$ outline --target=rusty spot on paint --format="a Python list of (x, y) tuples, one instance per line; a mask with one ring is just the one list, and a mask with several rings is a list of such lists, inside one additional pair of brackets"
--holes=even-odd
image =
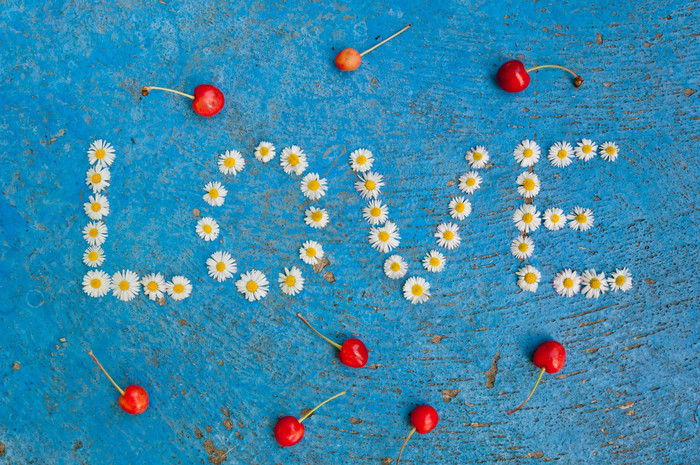
[(686, 97), (689, 97), (696, 93), (697, 91), (696, 89), (688, 88), (687, 88), (683, 90), (683, 91)]
[(79, 449), (82, 448), (83, 445), (81, 441), (75, 441), (73, 445), (73, 449), (74, 451)]
[(500, 352), (497, 352), (492, 359), (491, 367), (485, 372), (487, 377), (486, 384), (486, 388), (493, 388), (495, 383), (495, 379), (498, 372), (497, 364), (500, 357)]
[(4, 443), (0, 442), (0, 457), (3, 457), (5, 454), (5, 447)]
[(336, 280), (336, 279), (333, 273), (329, 271), (325, 272), (327, 273), (324, 273), (323, 277), (326, 281), (330, 283), (334, 283)]
[(381, 460), (381, 465), (391, 465), (394, 461), (395, 460), (391, 457), (386, 457)]
[(212, 440), (206, 440), (202, 443), (204, 448), (209, 455), (209, 462), (215, 465), (218, 465), (226, 461), (226, 450), (222, 448), (223, 449), (217, 449), (214, 445)]
[(195, 428), (194, 432), (195, 436), (197, 439), (201, 439), (203, 436), (203, 434), (199, 428)]
[(16, 371), (19, 370), (20, 370), (21, 366), (19, 362), (15, 361), (12, 366), (12, 370)]
[(201, 213), (199, 209), (195, 208), (194, 208), (192, 212), (195, 218), (196, 216), (196, 218), (200, 217)]
[(313, 265), (313, 268), (314, 272), (319, 273), (324, 269), (331, 264), (328, 258), (324, 256), (322, 259), (318, 260), (317, 261), (315, 265)]
[(359, 424), (363, 423), (363, 420), (354, 417), (350, 417), (350, 423), (353, 424)]
[(600, 45), (603, 43), (603, 35), (600, 33), (596, 33), (596, 35), (595, 44)]
[(452, 390), (443, 390), (442, 393), (442, 398), (443, 402), (448, 403), (460, 393), (462, 391), (459, 389), (454, 389)]
[(225, 428), (230, 431), (233, 429), (233, 424), (231, 420), (227, 418), (225, 419), (224, 419), (222, 423)]
[(432, 335), (430, 342), (436, 344), (440, 344), (442, 341), (446, 336), (440, 335)]
[(166, 299), (167, 298), (163, 297), (159, 299), (158, 298), (157, 302), (160, 306), (164, 306), (166, 303)]

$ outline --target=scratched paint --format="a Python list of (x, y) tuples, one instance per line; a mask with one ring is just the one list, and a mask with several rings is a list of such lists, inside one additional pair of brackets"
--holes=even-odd
[[(8, 463), (305, 463), (390, 463), (409, 428), (407, 415), (417, 403), (433, 403), (443, 418), (434, 433), (413, 438), (404, 455), (406, 462), (431, 464), (511, 462), (684, 463), (697, 461), (698, 297), (697, 126), (699, 85), (693, 35), (698, 13), (686, 2), (495, 2), (418, 1), (359, 3), (293, 2), (271, 6), (263, 2), (117, 2), (105, 6), (78, 2), (10, 0), (0, 10), (1, 155), (0, 242), (1, 338), (0, 455)], [(633, 291), (592, 300), (559, 298), (546, 282), (535, 296), (517, 292), (514, 275), (518, 263), (509, 254), (512, 208), (519, 203), (514, 181), (519, 170), (509, 154), (520, 139), (533, 138), (542, 146), (583, 137), (617, 141), (623, 152), (617, 163), (576, 163), (565, 171), (539, 164), (543, 204), (590, 205), (596, 211), (596, 228), (582, 234), (541, 234), (534, 262), (548, 278), (561, 268), (630, 266), (636, 282)], [(484, 187), (473, 196), (474, 210), (446, 272), (431, 279), (437, 296), (423, 307), (410, 306), (381, 272), (382, 258), (364, 242), (367, 234), (346, 161), (349, 151), (363, 145), (375, 152), (388, 182), (384, 197), (402, 229), (402, 252), (417, 270), (417, 258), (432, 244), (431, 231), (444, 217), (455, 179), (467, 169), (463, 152), (475, 144), (486, 144), (495, 165), (484, 174)], [(112, 209), (106, 268), (186, 274), (196, 287), (190, 300), (158, 306), (141, 297), (135, 303), (88, 299), (80, 290), (84, 186), (85, 150), (93, 138), (106, 138), (119, 149), (109, 193)], [(334, 222), (320, 233), (300, 225), (305, 203), (294, 181), (277, 166), (254, 164), (230, 185), (231, 195), (217, 217), (226, 231), (217, 245), (204, 244), (194, 235), (193, 207), (203, 210), (200, 187), (216, 173), (216, 154), (234, 148), (249, 156), (259, 140), (304, 147), (314, 168), (331, 183), (326, 203)], [(233, 283), (215, 284), (207, 277), (204, 260), (217, 247), (231, 251), (243, 268), (259, 267), (271, 276), (297, 262), (292, 251), (312, 234), (325, 244), (335, 282), (307, 270), (308, 284), (301, 298), (290, 299), (273, 290), (263, 302), (251, 305), (235, 293)], [(579, 69), (586, 81), (578, 91), (558, 72), (539, 72), (526, 92), (514, 96), (497, 91), (492, 77), (502, 61), (515, 57), (532, 64), (552, 61)], [(142, 100), (138, 89), (145, 83), (187, 89), (209, 81), (226, 92), (227, 108), (213, 120), (196, 117), (186, 101), (156, 93)], [(508, 418), (504, 412), (521, 401), (537, 374), (528, 357), (545, 336), (562, 340), (570, 353), (562, 373), (548, 377), (526, 409)], [(358, 372), (339, 365), (332, 347), (307, 332), (293, 316), (303, 311), (332, 337), (360, 336), (371, 349), (369, 367)], [(278, 415), (295, 414), (343, 388), (350, 394), (310, 417), (302, 445), (282, 451), (270, 433)], [(120, 383), (136, 382), (148, 388), (153, 406), (139, 418), (125, 415), (116, 406), (116, 393), (84, 353), (92, 347)], [(368, 47), (410, 22), (414, 28), (366, 57), (359, 71), (339, 75), (331, 60), (342, 46)]]

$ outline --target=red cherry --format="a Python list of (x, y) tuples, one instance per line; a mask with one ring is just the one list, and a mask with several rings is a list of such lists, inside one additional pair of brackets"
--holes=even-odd
[(342, 71), (355, 71), (361, 64), (362, 60), (362, 56), (374, 50), (410, 28), (412, 24), (410, 24), (405, 27), (396, 33), (365, 51), (360, 54), (355, 48), (345, 48), (338, 53), (335, 59), (335, 65)]
[(90, 350), (88, 353), (101, 370), (120, 393), (120, 397), (118, 398), (118, 402), (121, 408), (128, 413), (133, 414), (141, 414), (147, 409), (149, 402), (148, 395), (145, 389), (137, 385), (129, 385), (126, 390), (122, 390), (109, 374)]
[(194, 91), (194, 95), (187, 94), (176, 90), (161, 87), (149, 86), (144, 86), (141, 91), (143, 96), (148, 96), (151, 90), (160, 90), (173, 93), (193, 99), (192, 106), (196, 113), (204, 117), (210, 117), (216, 115), (224, 107), (225, 99), (223, 94), (219, 89), (212, 85), (208, 84), (204, 84), (196, 87)]
[(411, 412), (410, 420), (413, 427), (404, 441), (399, 452), (396, 463), (398, 465), (403, 451), (408, 441), (415, 431), (421, 434), (425, 434), (433, 430), (437, 426), (439, 419), (438, 413), (432, 406), (426, 405), (420, 405)]
[(538, 70), (544, 68), (555, 68), (564, 70), (570, 73), (574, 76), (574, 87), (581, 87), (583, 80), (580, 75), (569, 69), (558, 65), (541, 65), (526, 69), (521, 61), (517, 60), (510, 60), (503, 64), (499, 69), (496, 76), (499, 86), (504, 90), (513, 93), (520, 92), (529, 86), (530, 80), (529, 72)]
[(533, 355), (533, 363), (541, 370), (535, 384), (530, 393), (523, 403), (516, 408), (507, 412), (508, 415), (514, 413), (522, 408), (527, 403), (534, 393), (540, 382), (545, 371), (548, 373), (557, 373), (563, 368), (566, 358), (565, 350), (562, 344), (556, 341), (551, 340), (540, 344)]
[(331, 340), (318, 331), (298, 312), (297, 317), (303, 321), (310, 329), (323, 339), (331, 344), (339, 350), (339, 358), (343, 364), (355, 368), (360, 368), (365, 366), (368, 360), (368, 352), (366, 347), (362, 341), (355, 338), (351, 338), (345, 341), (342, 346)]
[(298, 420), (292, 416), (285, 416), (280, 418), (277, 422), (274, 428), (274, 435), (277, 442), (283, 447), (288, 447), (297, 444), (303, 438), (305, 431), (305, 426), (301, 423), (310, 416), (319, 408), (325, 404), (336, 398), (346, 394), (346, 391), (342, 391), (319, 404), (308, 412)]

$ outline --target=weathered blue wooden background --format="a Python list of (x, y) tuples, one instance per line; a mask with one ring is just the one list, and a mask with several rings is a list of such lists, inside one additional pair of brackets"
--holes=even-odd
[[(698, 317), (700, 256), (698, 252), (698, 86), (697, 3), (681, 1), (505, 2), (474, 1), (320, 2), (117, 1), (113, 2), (5, 0), (0, 7), (0, 203), (0, 463), (45, 464), (220, 463), (223, 450), (233, 448), (225, 463), (389, 464), (409, 428), (407, 415), (418, 402), (435, 405), (443, 418), (433, 434), (413, 437), (404, 455), (406, 463), (440, 464), (508, 462), (613, 463), (698, 463)], [(467, 169), (463, 152), (484, 143), (494, 158), (464, 231), (466, 244), (450, 254), (447, 272), (429, 277), (438, 294), (424, 306), (410, 306), (381, 271), (382, 258), (366, 244), (367, 229), (346, 157), (351, 150), (365, 145), (378, 155), (377, 167), (387, 178), (386, 199), (403, 237), (401, 249), (415, 271), (457, 187), (451, 183)], [(623, 155), (615, 164), (596, 159), (560, 170), (543, 161), (536, 168), (544, 184), (537, 206), (593, 207), (598, 224), (588, 233), (537, 231), (535, 263), (543, 273), (542, 289), (535, 295), (517, 292), (514, 273), (519, 265), (507, 249), (515, 234), (510, 215), (518, 204), (512, 148), (523, 138), (534, 138), (545, 148), (562, 138), (573, 143), (582, 137), (618, 141)], [(196, 288), (190, 300), (158, 306), (141, 296), (133, 303), (88, 298), (81, 291), (84, 213), (86, 150), (94, 138), (107, 138), (119, 151), (112, 172), (106, 270), (132, 269), (190, 276)], [(301, 224), (305, 203), (296, 183), (277, 165), (252, 162), (252, 149), (259, 140), (305, 148), (313, 169), (330, 179), (329, 195), (320, 202), (332, 215), (332, 225), (318, 233)], [(276, 288), (261, 303), (247, 304), (230, 282), (215, 285), (207, 276), (203, 261), (218, 247), (232, 252), (243, 270), (259, 266), (272, 280), (283, 266), (301, 265), (309, 282), (300, 298), (285, 298)], [(629, 266), (636, 282), (632, 292), (606, 295), (597, 301), (556, 297), (549, 282), (563, 267), (612, 269)], [(502, 61), (516, 57), (530, 64), (557, 63), (580, 69), (586, 83), (578, 90), (558, 71), (535, 74), (530, 89), (515, 96), (497, 90), (492, 77)], [(504, 412), (522, 401), (537, 374), (528, 357), (545, 336), (563, 341), (570, 355), (561, 374), (548, 377), (526, 409), (508, 418)], [(164, 85), (186, 90), (206, 81), (221, 87), (228, 101), (223, 113), (209, 120), (196, 116), (186, 100), (161, 93), (140, 99), (141, 85)], [(339, 364), (333, 348), (315, 337), (293, 317), (300, 310), (332, 337), (360, 336), (371, 349), (370, 367), (356, 371)], [(216, 172), (216, 155), (227, 149), (240, 149), (250, 165), (229, 187), (232, 192), (221, 209), (207, 208), (200, 199), (205, 182), (224, 178)], [(270, 432), (278, 415), (295, 414), (343, 388), (350, 392), (307, 421), (307, 435), (299, 446), (281, 450)], [(151, 393), (151, 409), (136, 418), (119, 411), (114, 390), (85, 354), (92, 347), (120, 383), (139, 382)], [(368, 57), (358, 71), (341, 75), (331, 62), (339, 47), (366, 48), (409, 22), (414, 28)], [(325, 243), (336, 282), (330, 283), (297, 260), (295, 251), (306, 237)], [(194, 235), (193, 207), (216, 215), (225, 231), (220, 244), (205, 244)]]

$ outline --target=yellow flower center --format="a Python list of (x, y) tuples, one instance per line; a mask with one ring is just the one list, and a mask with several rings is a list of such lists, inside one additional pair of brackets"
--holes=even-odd
[(213, 188), (211, 190), (210, 188), (209, 194), (210, 198), (215, 199), (219, 197), (219, 193), (217, 189)]
[(484, 155), (480, 152), (474, 152), (472, 156), (475, 161), (479, 161), (482, 160), (483, 156)]
[(356, 158), (356, 163), (359, 165), (364, 165), (367, 161), (367, 157), (363, 155), (361, 155)]
[(560, 149), (557, 153), (557, 157), (560, 159), (564, 159), (567, 157), (568, 153), (566, 150), (562, 149)]
[(443, 233), (443, 238), (448, 241), (452, 240), (454, 238), (454, 234), (452, 231), (448, 230)]
[(431, 257), (429, 263), (431, 266), (436, 267), (440, 265), (440, 262), (439, 258), (435, 257)]
[(591, 152), (593, 147), (587, 144), (585, 145), (583, 145), (582, 150), (583, 153), (587, 154)]
[(97, 228), (93, 228), (91, 229), (90, 229), (88, 234), (89, 234), (90, 237), (94, 238), (98, 236), (99, 232)]
[(209, 234), (211, 233), (213, 229), (211, 225), (209, 224), (205, 224), (202, 226), (202, 230), (206, 233)]
[(455, 211), (459, 213), (460, 213), (464, 212), (465, 208), (465, 204), (461, 202), (460, 202), (455, 205)]
[(373, 207), (370, 211), (370, 214), (371, 216), (376, 218), (380, 216), (382, 211), (381, 212), (381, 208), (377, 207)]
[(294, 153), (291, 153), (288, 157), (288, 163), (292, 166), (296, 166), (298, 165), (300, 161), (298, 155)]
[(223, 272), (226, 268), (226, 267), (225, 263), (222, 262), (218, 262), (216, 265), (216, 270), (219, 272)]
[(615, 278), (615, 282), (617, 286), (621, 286), (625, 284), (626, 280), (626, 279), (624, 275), (620, 275)]
[(296, 282), (296, 278), (292, 275), (288, 275), (285, 279), (285, 284), (290, 287), (291, 287), (295, 286)]
[(570, 278), (566, 278), (563, 282), (563, 286), (566, 288), (572, 288), (574, 284), (574, 281)]
[(476, 179), (472, 177), (470, 177), (466, 180), (465, 184), (470, 187), (475, 185), (476, 183)]
[(381, 231), (378, 235), (379, 240), (383, 242), (387, 242), (389, 239), (389, 233), (385, 231)]
[(98, 289), (100, 288), (102, 284), (100, 279), (96, 278), (95, 278), (91, 280), (90, 285), (93, 289)]
[(582, 224), (587, 222), (587, 216), (584, 214), (578, 214), (575, 219), (576, 219), (577, 222)]
[(366, 180), (365, 183), (365, 188), (369, 191), (371, 191), (375, 189), (376, 185), (376, 183), (372, 180)]
[(269, 153), (269, 148), (265, 146), (264, 146), (259, 149), (259, 151), (260, 155), (264, 157), (268, 155)]
[(101, 182), (101, 175), (98, 173), (94, 173), (91, 177), (91, 179), (92, 183), (96, 184)]
[(589, 283), (590, 288), (594, 289), (598, 289), (600, 288), (601, 284), (600, 280), (596, 278), (592, 278)]
[(528, 244), (524, 242), (521, 242), (518, 246), (518, 250), (521, 252), (526, 252), (529, 248)]
[(418, 284), (414, 284), (411, 289), (412, 294), (415, 296), (421, 296), (423, 293), (424, 292), (422, 286)]
[(320, 187), (320, 185), (319, 181), (314, 179), (309, 182), (308, 185), (309, 190), (313, 191), (317, 191)]
[(559, 215), (553, 214), (550, 218), (551, 222), (555, 223), (559, 222), (560, 218)]
[(173, 285), (173, 292), (179, 294), (179, 293), (183, 293), (185, 290), (185, 286), (182, 284), (178, 284), (180, 283)]
[(306, 253), (307, 257), (315, 257), (317, 254), (317, 252), (315, 248), (307, 248)]
[(311, 216), (311, 218), (314, 222), (318, 222), (322, 220), (323, 216), (322, 212), (320, 211), (314, 211)]
[(236, 163), (236, 159), (232, 157), (229, 157), (224, 160), (224, 164), (227, 168), (231, 168), (235, 167)]
[(531, 223), (532, 222), (534, 218), (532, 214), (530, 213), (525, 213), (522, 217), (522, 221), (527, 224)]
[(97, 202), (93, 202), (91, 206), (91, 210), (94, 212), (97, 212), (101, 210), (101, 204)]
[(250, 280), (246, 285), (246, 289), (250, 292), (252, 293), (255, 292), (258, 288), (258, 284), (254, 281)]
[(99, 257), (99, 256), (98, 252), (94, 251), (91, 251), (88, 255), (88, 259), (91, 261), (97, 261)]
[(528, 148), (526, 148), (523, 152), (523, 156), (526, 158), (532, 157), (533, 153), (532, 149)]
[(524, 278), (524, 279), (526, 283), (531, 284), (535, 283), (537, 278), (535, 274), (531, 272), (527, 272)]
[(119, 281), (118, 287), (123, 291), (125, 291), (129, 289), (130, 288), (130, 284), (128, 281), (124, 280), (120, 282)]
[(523, 183), (523, 187), (528, 191), (531, 191), (535, 189), (535, 184), (534, 180), (530, 178), (526, 178)]
[(154, 292), (158, 290), (158, 284), (154, 281), (152, 281), (148, 283), (147, 288), (150, 292)]
[(400, 271), (400, 264), (397, 262), (393, 262), (390, 267), (391, 271), (396, 272)]
[(616, 150), (614, 146), (607, 146), (605, 150), (607, 154), (611, 155), (615, 154)]
[(96, 159), (100, 160), (104, 158), (106, 155), (106, 151), (103, 149), (101, 148), (96, 150), (94, 155)]

